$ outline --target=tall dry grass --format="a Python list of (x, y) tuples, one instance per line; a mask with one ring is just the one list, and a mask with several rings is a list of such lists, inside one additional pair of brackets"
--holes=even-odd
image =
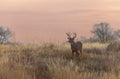
[(35, 45), (30, 45), (32, 44), (26, 45), (0, 45), (0, 79), (120, 79), (120, 53), (118, 50), (115, 54), (114, 51), (110, 52), (110, 53), (106, 50), (108, 46), (108, 44), (92, 43), (88, 43), (84, 44), (83, 49), (83, 55), (81, 55), (78, 57), (72, 57), (70, 46), (67, 44), (55, 44), (49, 43), (51, 44)]

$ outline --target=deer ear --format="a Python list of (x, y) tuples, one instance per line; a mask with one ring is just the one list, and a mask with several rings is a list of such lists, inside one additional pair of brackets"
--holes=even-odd
[(66, 33), (66, 34), (68, 37), (69, 39), (70, 37), (70, 33)]
[(77, 34), (75, 33), (72, 34), (74, 35), (72, 39), (74, 40), (75, 39)]
[(67, 39), (69, 40), (71, 38), (68, 37)]

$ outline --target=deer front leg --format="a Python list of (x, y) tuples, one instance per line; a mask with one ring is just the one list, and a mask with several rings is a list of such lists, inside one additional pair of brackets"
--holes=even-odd
[(72, 51), (72, 56), (74, 56), (74, 51)]

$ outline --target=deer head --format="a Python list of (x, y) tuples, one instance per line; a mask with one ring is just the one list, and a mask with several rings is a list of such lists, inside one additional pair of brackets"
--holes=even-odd
[(73, 33), (73, 38), (70, 33), (66, 33), (66, 34), (68, 37), (68, 41), (69, 43), (73, 43), (75, 38), (76, 38), (76, 33)]

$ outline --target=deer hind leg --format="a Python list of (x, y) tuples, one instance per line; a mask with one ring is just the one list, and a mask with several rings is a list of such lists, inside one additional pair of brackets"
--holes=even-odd
[(80, 56), (79, 55), (79, 52), (77, 50), (76, 52), (76, 57)]
[(80, 52), (82, 56), (82, 48), (80, 51)]

